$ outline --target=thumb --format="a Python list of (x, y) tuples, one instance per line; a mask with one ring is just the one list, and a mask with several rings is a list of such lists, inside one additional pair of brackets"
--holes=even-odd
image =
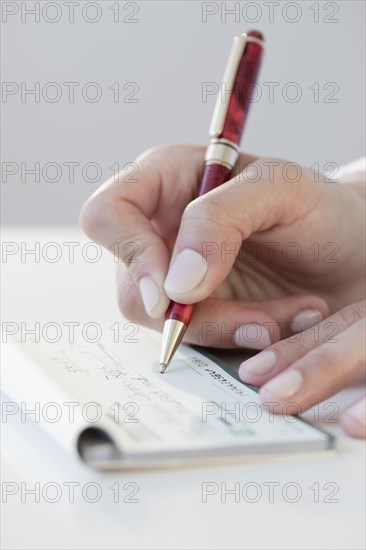
[[(269, 173), (267, 159), (248, 164), (242, 172), (224, 184), (191, 202), (184, 211), (167, 277), (164, 285), (167, 295), (173, 300), (183, 303), (192, 303), (201, 301), (211, 295), (230, 273), (243, 241), (255, 232), (267, 230), (282, 223), (287, 225), (304, 216), (314, 208), (319, 199), (320, 189), (315, 185), (304, 185), (301, 179), (295, 183), (283, 179), (283, 168), (285, 161), (273, 161), (276, 165), (276, 171)], [(262, 174), (258, 181), (258, 173)]]

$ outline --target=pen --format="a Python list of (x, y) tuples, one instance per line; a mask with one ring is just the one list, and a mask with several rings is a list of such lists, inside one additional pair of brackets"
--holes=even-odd
[[(209, 131), (210, 137), (210, 142), (206, 152), (202, 179), (198, 196), (200, 196), (224, 183), (230, 179), (239, 154), (239, 146), (261, 60), (264, 46), (264, 40), (262, 34), (257, 31), (250, 31), (234, 38), (225, 71), (222, 84), (224, 89), (218, 95)], [(160, 372), (164, 373), (183, 338), (193, 314), (196, 304), (183, 304), (171, 301), (167, 310), (165, 317), (160, 363)]]

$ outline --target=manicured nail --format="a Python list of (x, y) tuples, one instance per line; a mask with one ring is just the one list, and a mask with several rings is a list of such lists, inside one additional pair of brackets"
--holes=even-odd
[(247, 373), (257, 375), (262, 375), (267, 374), (271, 372), (276, 362), (276, 356), (274, 352), (270, 351), (264, 351), (254, 356), (243, 362), (240, 366), (239, 371), (239, 375), (241, 379), (245, 380)]
[(234, 341), (238, 346), (243, 347), (250, 349), (254, 349), (261, 350), (267, 347), (272, 344), (269, 332), (265, 327), (259, 324), (255, 323), (243, 325), (236, 330), (234, 337)]
[(202, 281), (207, 271), (207, 263), (200, 254), (190, 249), (185, 249), (177, 255), (170, 268), (164, 284), (166, 290), (171, 293), (183, 293), (193, 290)]
[(151, 277), (145, 276), (140, 279), (139, 284), (141, 295), (144, 305), (146, 311), (148, 315), (153, 316), (155, 310), (156, 310), (160, 300), (160, 293), (159, 289), (157, 285)]
[(291, 325), (291, 329), (296, 333), (303, 331), (319, 323), (323, 320), (322, 315), (318, 310), (312, 309), (307, 309), (309, 310), (304, 310), (298, 313), (293, 319)]
[(366, 403), (365, 399), (362, 399), (362, 400), (356, 403), (352, 406), (346, 411), (346, 414), (350, 416), (360, 423), (364, 426), (366, 426)]
[(301, 372), (295, 369), (288, 369), (282, 373), (271, 380), (262, 387), (262, 391), (271, 393), (271, 395), (281, 400), (287, 399), (296, 393), (300, 388), (303, 382), (303, 378)]

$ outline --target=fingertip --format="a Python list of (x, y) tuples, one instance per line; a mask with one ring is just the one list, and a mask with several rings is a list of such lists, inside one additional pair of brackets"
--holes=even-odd
[(263, 377), (268, 377), (274, 370), (276, 362), (276, 354), (272, 351), (264, 351), (248, 359), (241, 364), (238, 372), (239, 376), (244, 382), (259, 385), (263, 379)]
[(164, 288), (161, 280), (157, 281), (148, 276), (145, 276), (140, 279), (139, 284), (140, 293), (145, 310), (149, 317), (156, 319), (161, 318), (164, 314), (169, 304), (169, 299), (164, 290)]
[(170, 300), (166, 295), (165, 293), (162, 293), (158, 303), (152, 308), (148, 311), (146, 310), (147, 314), (153, 319), (160, 319), (163, 317), (167, 310), (170, 302)]
[(319, 310), (315, 309), (307, 309), (303, 310), (296, 314), (292, 321), (291, 326), (293, 332), (296, 333), (302, 332), (320, 323), (323, 319), (323, 315)]

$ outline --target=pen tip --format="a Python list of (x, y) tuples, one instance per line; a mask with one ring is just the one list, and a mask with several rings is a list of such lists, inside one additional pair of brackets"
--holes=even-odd
[(167, 367), (167, 365), (163, 363), (161, 363), (160, 368), (160, 373), (162, 373), (162, 375), (165, 371)]

